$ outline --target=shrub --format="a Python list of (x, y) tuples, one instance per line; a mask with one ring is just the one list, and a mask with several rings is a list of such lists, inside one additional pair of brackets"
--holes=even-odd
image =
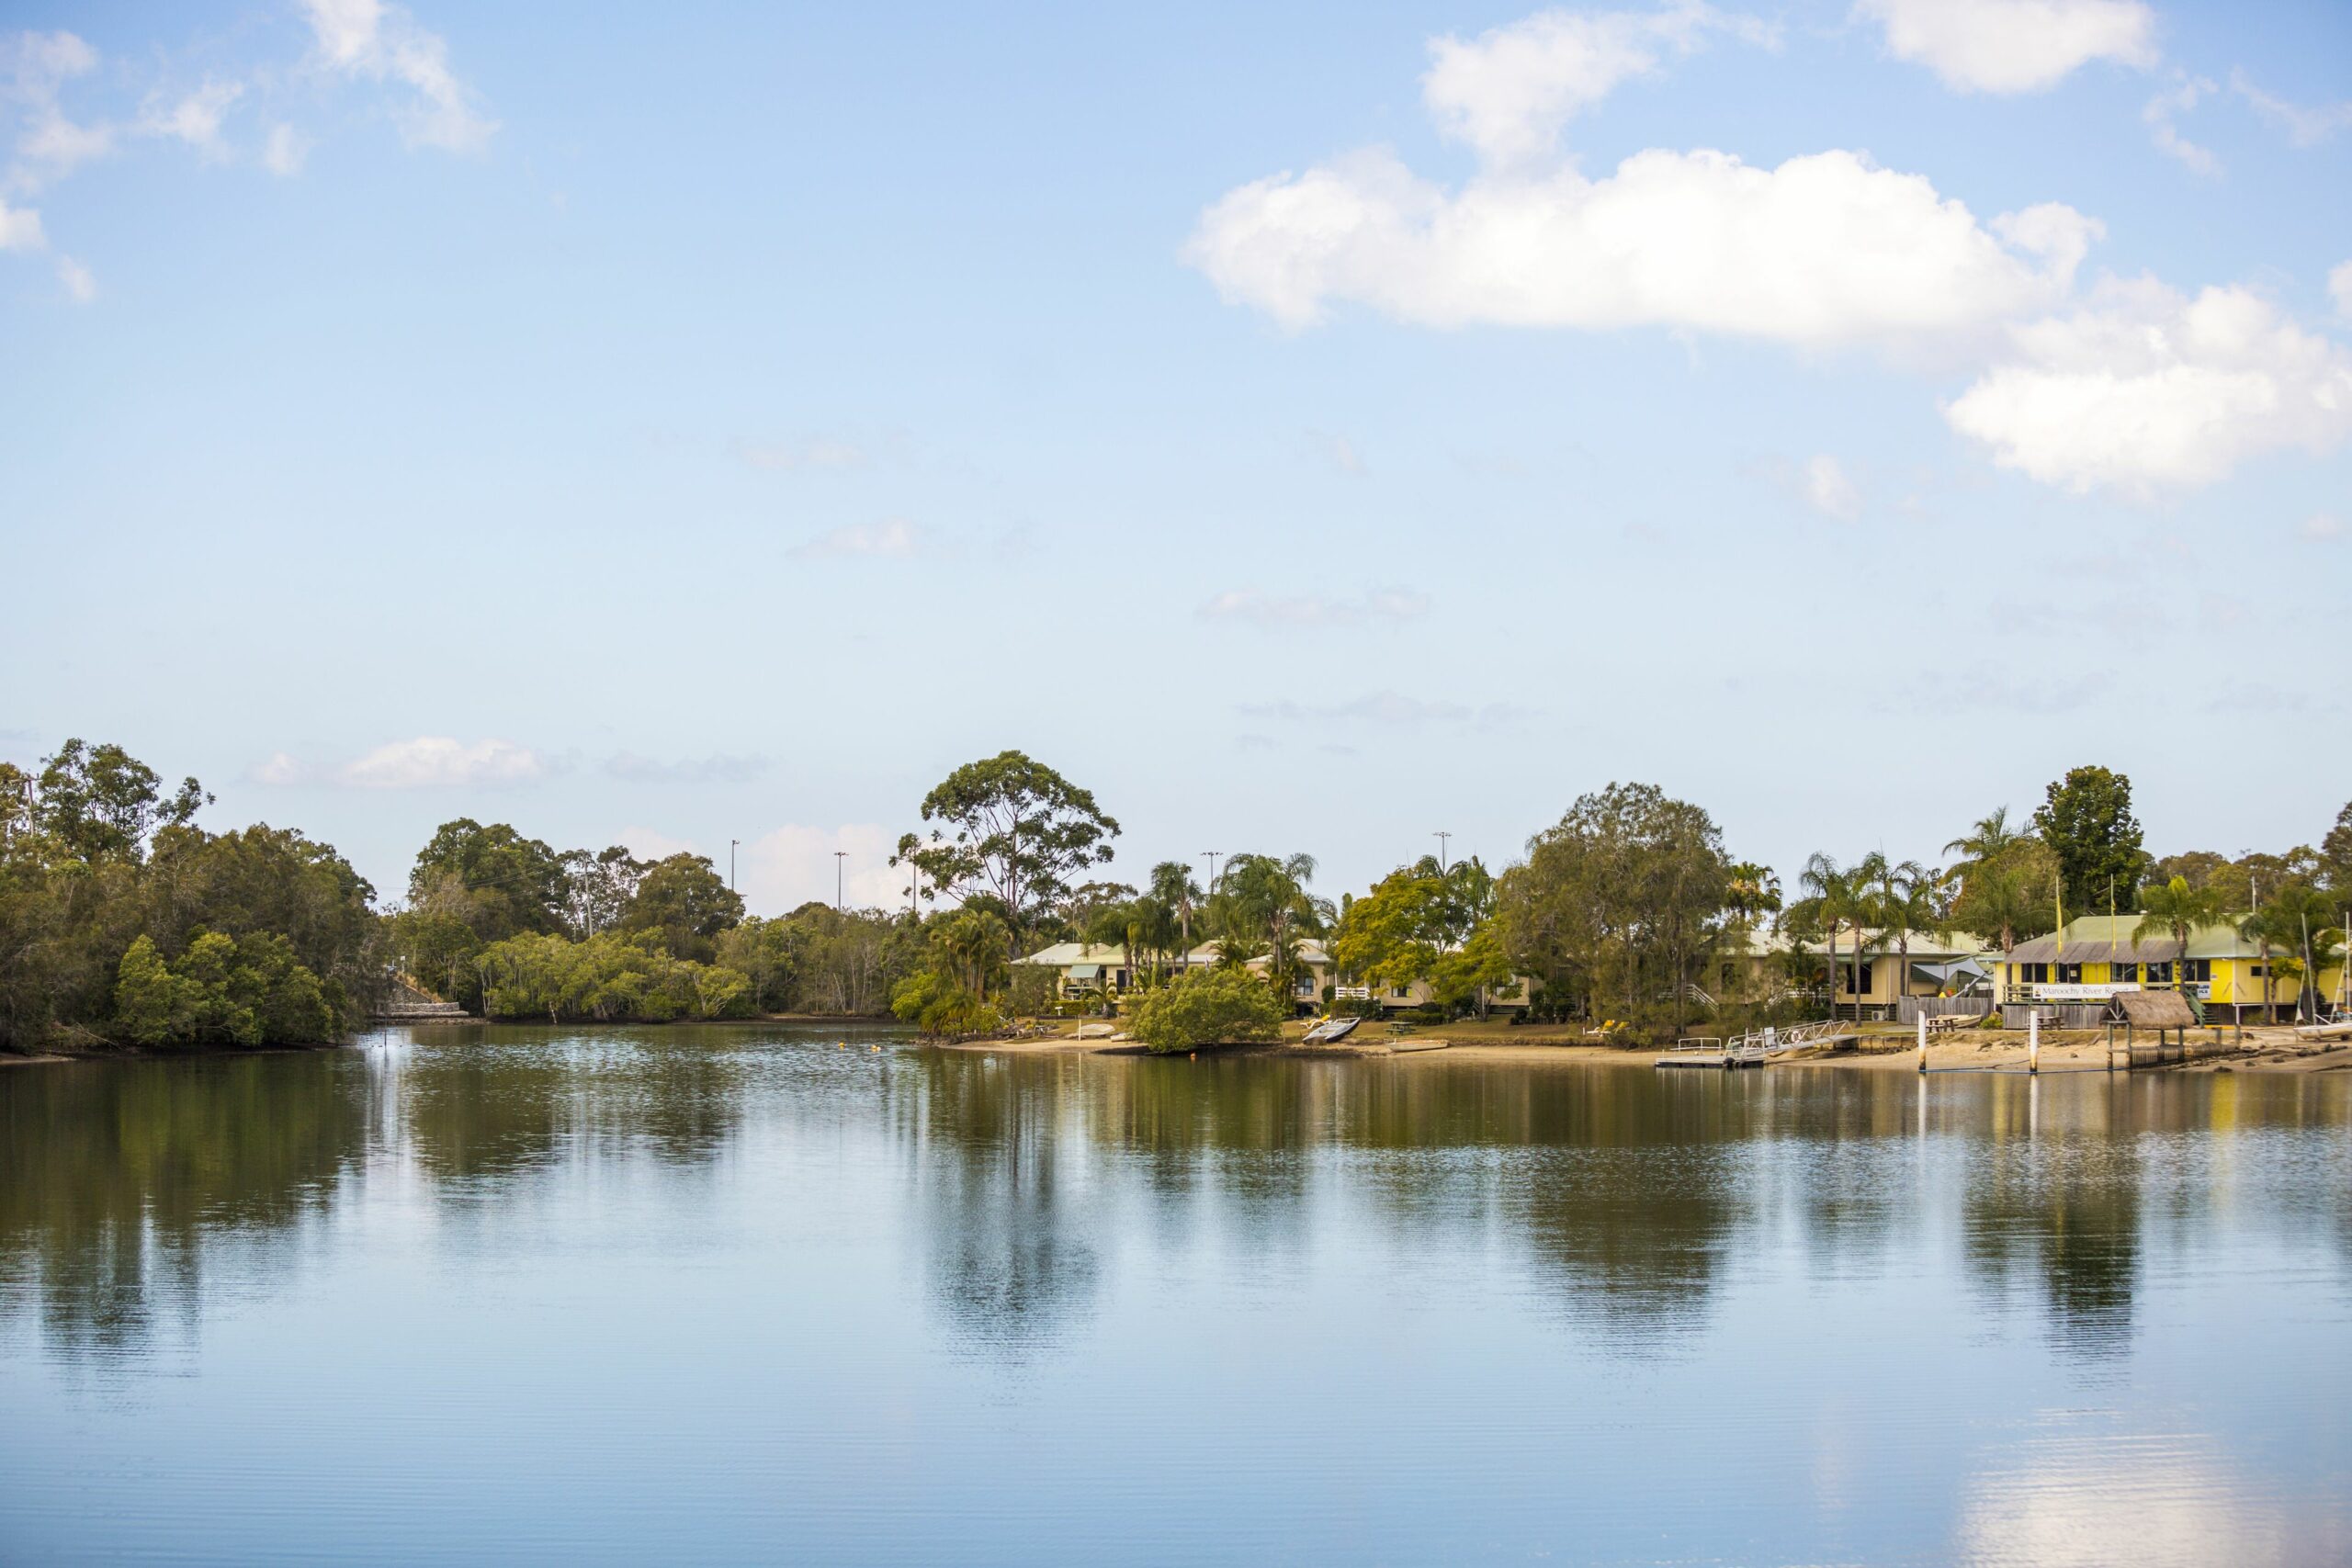
[(1149, 993), (1136, 1011), (1130, 1032), (1155, 1052), (1171, 1052), (1205, 1044), (1277, 1041), (1285, 1009), (1261, 977), (1244, 969), (1188, 970), (1164, 989)]

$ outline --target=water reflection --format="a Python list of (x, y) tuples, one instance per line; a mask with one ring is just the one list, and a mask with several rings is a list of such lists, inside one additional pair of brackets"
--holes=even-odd
[[(705, 1204), (729, 1151), (872, 1147), (885, 1181), (862, 1194), (875, 1225), (905, 1225), (936, 1320), (970, 1352), (1014, 1359), (1062, 1344), (1089, 1325), (1122, 1248), (1175, 1257), (1210, 1245), (1273, 1276), (1303, 1269), (1321, 1239), (1359, 1232), (1398, 1258), (1474, 1257), (1510, 1269), (1553, 1319), (1624, 1342), (1703, 1325), (1729, 1272), (1784, 1255), (1826, 1283), (1932, 1269), (1945, 1236), (1978, 1313), (2026, 1316), (2068, 1354), (2104, 1358), (2130, 1348), (2151, 1246), (2203, 1246), (2222, 1213), (2346, 1254), (2342, 1139), (2296, 1140), (2299, 1130), (2345, 1128), (2347, 1097), (2288, 1078), (1953, 1076), (1793, 1070), (1736, 1075), (1438, 1062), (1162, 1061), (929, 1052), (867, 1032), (847, 1051), (817, 1032), (763, 1028), (579, 1032), (472, 1027), (380, 1036), (358, 1052), (25, 1068), (0, 1073), (0, 1312), (37, 1316), (52, 1354), (124, 1353), (201, 1307), (208, 1248), (268, 1247), (384, 1181), (406, 1182), (431, 1203), (483, 1206), (600, 1170), (696, 1179), (677, 1205)], [(790, 1206), (808, 1171), (789, 1162), (729, 1179), (773, 1184), (758, 1200)], [(263, 1289), (290, 1257), (242, 1269)], [(2253, 1163), (2232, 1150), (2258, 1138), (2273, 1145)]]

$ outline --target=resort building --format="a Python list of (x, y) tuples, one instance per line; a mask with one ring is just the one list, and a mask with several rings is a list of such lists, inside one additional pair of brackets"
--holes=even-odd
[[(2174, 988), (2184, 993), (2207, 1021), (2219, 1021), (2212, 1010), (2226, 1007), (2230, 1022), (2290, 1017), (2299, 1004), (2303, 978), (2298, 955), (2274, 948), (2266, 955), (2261, 945), (2240, 935), (2235, 919), (2196, 929), (2183, 949), (2168, 929), (2147, 924), (2138, 916), (2086, 916), (2071, 921), (2058, 932), (2018, 943), (1997, 964), (1999, 995), (2005, 1003), (2095, 1004), (2109, 1001), (2120, 991)], [(2317, 978), (2322, 998), (2333, 997), (2342, 985), (2342, 961), (2324, 965)]]
[(1881, 931), (1841, 927), (1837, 934), (1837, 974), (1831, 989), (1829, 941), (1799, 942), (1779, 932), (1759, 929), (1749, 933), (1744, 955), (1725, 959), (1720, 976), (1724, 998), (1756, 1002), (1791, 994), (1831, 1001), (1836, 1016), (1878, 1021), (1898, 1017), (1904, 998), (1939, 998), (1979, 994), (1991, 985), (1994, 949), (1966, 934)]
[[(1214, 966), (1220, 957), (1215, 944), (1202, 944), (1182, 954), (1160, 960), (1114, 945), (1069, 942), (1051, 945), (1014, 963), (1055, 970), (1055, 996), (1067, 1001), (1094, 995), (1113, 1003), (1144, 986), (1156, 966), (1166, 971)], [(1428, 982), (1417, 980), (1404, 986), (1337, 985), (1336, 965), (1322, 942), (1307, 938), (1297, 944), (1301, 969), (1289, 997), (1295, 1012), (1318, 1012), (1329, 1000), (1377, 1001), (1384, 1012), (1404, 1011), (1433, 1005), (1434, 994)], [(1522, 976), (1510, 987), (1494, 988), (1483, 1000), (1490, 1010), (1517, 1011), (1528, 1007), (1535, 987)], [(1249, 960), (1245, 966), (1263, 976), (1271, 961), (1263, 956)]]
[[(1154, 969), (1164, 971), (1210, 967), (1218, 962), (1219, 954), (1214, 944), (1202, 944), (1186, 953), (1167, 957), (1128, 951), (1118, 945), (1067, 942), (1051, 945), (1014, 963), (1056, 971), (1055, 995), (1061, 999), (1076, 999), (1093, 994), (1112, 1002), (1141, 987)], [(1301, 970), (1293, 987), (1293, 1008), (1309, 1010), (1318, 1008), (1332, 982), (1333, 963), (1321, 942), (1309, 939), (1297, 945)], [(1271, 960), (1263, 956), (1248, 961), (1246, 967), (1263, 976)]]

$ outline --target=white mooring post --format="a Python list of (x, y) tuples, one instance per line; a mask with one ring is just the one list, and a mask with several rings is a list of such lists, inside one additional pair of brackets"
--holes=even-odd
[(1917, 1017), (1917, 1032), (1918, 1059), (1917, 1071), (1924, 1076), (1928, 1071), (1928, 1016), (1923, 1008)]
[(2039, 1035), (2040, 1014), (2037, 1010), (2029, 1013), (2029, 1076), (2038, 1076)]

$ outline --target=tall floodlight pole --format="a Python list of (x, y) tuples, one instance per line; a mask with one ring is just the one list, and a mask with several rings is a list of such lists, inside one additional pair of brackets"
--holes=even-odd
[(1442, 875), (1447, 869), (1447, 844), (1453, 835), (1449, 831), (1440, 830), (1432, 834), (1441, 840), (1441, 851), (1440, 859)]
[(736, 872), (737, 850), (740, 844), (740, 840), (730, 839), (730, 851), (729, 886), (730, 892), (736, 890)]
[(1209, 862), (1210, 867), (1209, 894), (1213, 896), (1216, 893), (1217, 874), (1216, 862), (1223, 857), (1220, 852), (1204, 852), (1201, 857)]
[(843, 908), (843, 868), (846, 852), (838, 851), (833, 852), (837, 863), (837, 886), (836, 908), (838, 911)]

